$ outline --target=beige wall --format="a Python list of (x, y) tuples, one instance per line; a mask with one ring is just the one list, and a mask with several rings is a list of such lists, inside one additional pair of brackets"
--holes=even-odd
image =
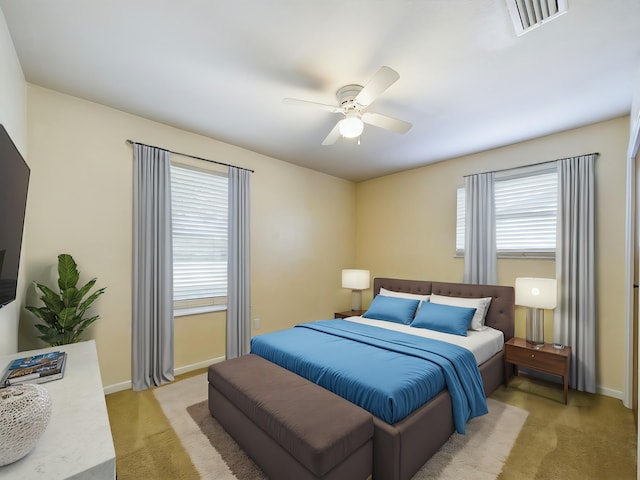
[[(87, 338), (96, 339), (104, 386), (125, 384), (130, 379), (132, 224), (132, 147), (124, 142), (129, 139), (256, 170), (252, 178), (252, 318), (261, 318), (261, 328), (253, 334), (286, 328), (300, 321), (331, 317), (334, 310), (347, 308), (350, 302), (349, 292), (340, 287), (340, 269), (349, 267), (355, 256), (355, 187), (353, 183), (296, 166), (223, 143), (36, 86), (28, 86), (28, 127), (32, 184), (29, 201), (26, 276), (30, 280), (55, 282), (54, 267), (58, 253), (71, 253), (77, 261), (83, 278), (98, 277), (97, 286), (107, 286), (106, 293), (97, 301), (96, 310), (102, 318), (88, 330)], [(175, 364), (177, 368), (201, 364), (224, 355), (225, 312), (175, 318)], [(20, 330), (20, 349), (34, 345), (34, 331), (28, 313), (22, 316)], [(27, 300), (36, 301), (31, 287)]]
[[(26, 122), (27, 98), (26, 83), (2, 12), (0, 9), (0, 122), (5, 128), (20, 151), (27, 161), (27, 129)], [(16, 352), (18, 348), (17, 335), (19, 314), (23, 301), (25, 286), (24, 261), (26, 250), (23, 241), (23, 246), (19, 271), (17, 299), (4, 307), (0, 311), (0, 355), (8, 354)]]
[[(357, 184), (357, 264), (372, 270), (372, 275), (459, 282), (463, 277), (463, 260), (455, 257), (456, 186), (462, 184), (464, 175), (519, 166), (594, 152), (601, 153), (596, 162), (596, 236), (598, 383), (603, 392), (618, 396), (623, 389), (624, 351), (624, 295), (625, 175), (629, 128), (629, 116), (498, 149), (488, 151)], [(517, 276), (555, 277), (555, 262), (548, 260), (511, 260), (499, 259), (498, 264), (498, 284), (513, 285)], [(524, 335), (524, 312), (517, 308), (516, 335)], [(552, 313), (547, 311), (545, 338), (552, 341)], [(365, 306), (371, 298), (371, 290), (365, 292)]]

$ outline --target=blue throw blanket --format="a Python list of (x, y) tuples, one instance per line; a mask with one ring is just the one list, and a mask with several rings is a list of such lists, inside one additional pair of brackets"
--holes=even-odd
[(481, 377), (473, 355), (469, 350), (452, 344), (343, 320), (323, 320), (299, 325), (293, 328), (254, 337), (251, 341), (251, 352), (296, 373), (358, 405), (390, 424), (398, 422), (431, 399), (446, 387), (451, 395), (455, 428), (460, 433), (464, 433), (468, 419), (488, 413)]

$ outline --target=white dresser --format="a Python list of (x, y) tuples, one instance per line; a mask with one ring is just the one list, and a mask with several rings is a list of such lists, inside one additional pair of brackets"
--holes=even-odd
[(32, 451), (20, 460), (0, 468), (0, 479), (45, 479), (49, 480), (66, 479), (88, 479), (92, 480), (115, 479), (115, 452), (109, 422), (99, 368), (95, 342), (91, 340), (75, 344), (23, 352), (12, 355), (0, 357), (0, 375), (13, 359), (51, 351), (61, 350), (67, 352), (67, 362), (64, 378), (42, 384), (49, 392), (52, 403), (52, 415), (48, 426)]

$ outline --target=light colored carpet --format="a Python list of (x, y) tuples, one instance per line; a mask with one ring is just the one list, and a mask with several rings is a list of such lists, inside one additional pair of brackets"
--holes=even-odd
[[(244, 454), (208, 413), (206, 405), (207, 393), (206, 373), (156, 389), (154, 393), (170, 423), (189, 454), (202, 479), (221, 480), (258, 480), (262, 474), (252, 461)], [(472, 420), (467, 424), (467, 435), (453, 434), (449, 440), (421, 469), (412, 480), (441, 479), (462, 480), (466, 479), (481, 480), (493, 480), (497, 478), (528, 415), (527, 411), (489, 398), (489, 414)]]

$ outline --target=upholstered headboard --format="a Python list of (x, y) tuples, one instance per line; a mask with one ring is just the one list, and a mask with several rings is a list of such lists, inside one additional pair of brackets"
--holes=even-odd
[(504, 341), (508, 340), (514, 336), (515, 306), (515, 295), (514, 288), (509, 286), (485, 285), (426, 281), (384, 278), (374, 278), (374, 296), (378, 294), (381, 287), (389, 290), (419, 294), (432, 294), (470, 298), (493, 297), (486, 316), (485, 324), (493, 328), (500, 330), (504, 333)]

